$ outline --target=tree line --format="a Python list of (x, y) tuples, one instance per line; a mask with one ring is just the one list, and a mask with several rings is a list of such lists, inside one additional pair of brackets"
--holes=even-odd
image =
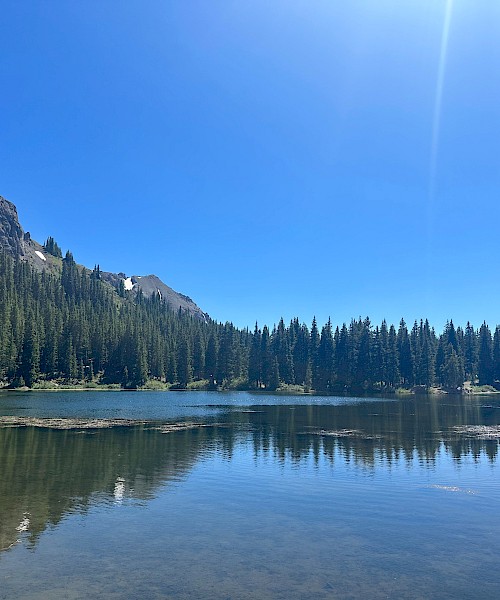
[[(485, 322), (477, 331), (469, 322), (464, 329), (448, 322), (439, 336), (427, 321), (415, 322), (410, 329), (403, 320), (396, 326), (384, 322), (374, 326), (369, 319), (358, 319), (334, 328), (330, 320), (320, 328), (314, 318), (310, 327), (294, 318), (287, 326), (282, 319), (273, 329), (256, 325), (253, 331), (237, 328), (231, 323), (205, 322), (185, 312), (173, 310), (156, 295), (150, 298), (124, 290), (123, 285), (116, 289), (102, 280), (98, 266), (91, 271), (77, 265), (70, 251), (63, 258), (60, 274), (39, 273), (25, 263), (0, 252), (0, 379), (3, 385), (31, 387), (47, 380), (53, 381), (119, 384), (126, 388), (141, 387), (154, 380), (183, 388), (195, 381), (212, 388), (225, 387), (274, 390), (294, 386), (323, 393), (437, 386), (453, 389), (462, 387), (465, 381), (494, 386), (500, 379), (500, 326), (492, 332)], [(44, 248), (60, 257), (60, 249), (51, 238)]]

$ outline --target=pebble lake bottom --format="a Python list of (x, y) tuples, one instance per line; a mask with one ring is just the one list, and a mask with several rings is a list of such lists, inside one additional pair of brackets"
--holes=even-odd
[(499, 475), (500, 401), (495, 397), (348, 398), (205, 392), (35, 392), (0, 394), (0, 599), (166, 598), (235, 599), (496, 599), (500, 597), (500, 479)]

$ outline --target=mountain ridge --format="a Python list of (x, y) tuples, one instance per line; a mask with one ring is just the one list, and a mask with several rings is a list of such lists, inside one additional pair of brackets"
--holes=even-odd
[[(43, 245), (32, 239), (30, 233), (24, 230), (20, 223), (16, 205), (0, 195), (0, 251), (4, 251), (13, 258), (27, 262), (39, 272), (44, 271), (51, 273), (59, 272), (61, 268), (61, 259), (49, 253)], [(136, 294), (141, 293), (148, 298), (157, 294), (160, 299), (168, 304), (171, 309), (186, 312), (203, 321), (209, 321), (209, 316), (188, 296), (178, 292), (166, 284), (157, 275), (133, 275), (128, 278), (124, 272), (116, 273), (105, 271), (100, 271), (101, 279), (113, 287), (117, 293), (124, 292)], [(90, 271), (86, 266), (78, 265), (83, 269)]]

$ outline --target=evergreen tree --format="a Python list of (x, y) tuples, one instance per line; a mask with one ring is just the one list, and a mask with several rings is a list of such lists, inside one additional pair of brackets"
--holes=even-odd
[(455, 349), (451, 343), (450, 343), (447, 348), (445, 361), (442, 370), (442, 381), (445, 387), (451, 388), (455, 390), (463, 384), (463, 375), (459, 359)]
[(400, 383), (400, 377), (397, 336), (394, 325), (391, 325), (389, 330), (388, 337), (387, 364), (387, 384), (391, 387), (397, 387)]
[(435, 360), (430, 335), (424, 334), (421, 347), (421, 354), (419, 363), (418, 380), (419, 384), (430, 388), (434, 383), (435, 377)]
[(490, 329), (484, 321), (479, 332), (478, 370), (479, 384), (482, 385), (491, 385), (493, 382), (494, 371), (492, 339)]
[(261, 343), (261, 366), (262, 382), (265, 387), (269, 387), (271, 385), (271, 381), (275, 374), (273, 370), (274, 366), (270, 345), (270, 336), (268, 327), (264, 326), (262, 330)]
[(467, 321), (464, 338), (464, 357), (465, 377), (474, 383), (477, 378), (478, 368), (478, 339), (473, 326)]
[(494, 381), (500, 381), (500, 327), (498, 324), (495, 329), (493, 340), (493, 377)]
[(278, 361), (278, 367), (281, 381), (285, 383), (290, 384), (294, 382), (293, 360), (287, 331), (284, 324), (283, 318), (281, 318), (278, 325), (276, 332), (273, 336), (273, 351)]
[(98, 264), (92, 272), (78, 266), (69, 251), (62, 261), (52, 261), (52, 271), (36, 272), (27, 262), (16, 261), (0, 250), (0, 378), (3, 385), (34, 385), (39, 379), (120, 383), (125, 387), (141, 387), (151, 378), (185, 386), (194, 379), (209, 379), (211, 386), (245, 385), (275, 389), (282, 383), (303, 385), (305, 389), (329, 392), (338, 388), (347, 389), (420, 385), (442, 385), (456, 390), (465, 379), (483, 384), (493, 384), (500, 379), (500, 326), (492, 333), (485, 322), (477, 333), (469, 323), (464, 329), (448, 322), (439, 338), (427, 321), (415, 322), (409, 334), (403, 320), (398, 330), (384, 322), (373, 330), (369, 319), (358, 319), (333, 331), (330, 319), (320, 330), (315, 318), (310, 330), (294, 318), (287, 329), (282, 319), (270, 335), (268, 327), (239, 330), (230, 323), (202, 322), (186, 312), (173, 310), (155, 294), (150, 299), (141, 294), (122, 293), (103, 280)]
[(44, 247), (45, 251), (54, 256), (58, 258), (62, 258), (62, 253), (61, 249), (55, 241), (53, 237), (49, 236), (51, 237), (48, 237), (44, 245)]
[(349, 338), (348, 330), (346, 324), (344, 323), (339, 333), (335, 351), (335, 368), (336, 380), (341, 386), (346, 387), (350, 385), (351, 381), (350, 373)]
[(409, 335), (404, 319), (401, 319), (398, 332), (397, 339), (399, 370), (403, 386), (409, 386), (413, 384), (413, 358)]
[(193, 376), (195, 380), (200, 380), (204, 378), (205, 364), (205, 352), (204, 341), (202, 337), (201, 331), (196, 331), (194, 336), (193, 349)]
[(21, 363), (19, 372), (19, 376), (23, 378), (26, 385), (30, 387), (38, 380), (40, 373), (40, 350), (37, 329), (33, 313), (30, 313), (27, 321), (26, 334), (24, 340), (22, 351)]
[(251, 387), (259, 388), (261, 384), (262, 371), (261, 360), (261, 348), (262, 344), (261, 333), (256, 322), (251, 344), (248, 365), (248, 381)]
[(278, 389), (280, 382), (280, 378), (278, 360), (275, 355), (272, 360), (271, 373), (268, 387), (270, 390), (274, 390)]
[(316, 371), (313, 375), (312, 385), (314, 389), (326, 392), (330, 392), (334, 379), (334, 341), (332, 331), (331, 320), (329, 319), (326, 325), (324, 325), (321, 331), (320, 341), (317, 356), (317, 366)]
[(186, 387), (188, 383), (192, 382), (192, 363), (191, 350), (187, 339), (181, 339), (179, 344), (179, 348), (177, 370), (177, 374), (180, 386)]
[(205, 356), (205, 378), (210, 380), (213, 383), (215, 379), (217, 371), (218, 343), (217, 337), (213, 332), (208, 339), (207, 348)]
[(312, 380), (313, 388), (319, 380), (319, 372), (318, 355), (320, 340), (320, 336), (317, 324), (316, 317), (313, 317), (310, 334), (309, 347), (309, 358), (311, 366)]
[(364, 322), (360, 323), (358, 337), (358, 348), (356, 360), (356, 368), (355, 377), (357, 385), (365, 388), (370, 386), (371, 382), (372, 363), (371, 358), (371, 325), (368, 317)]
[[(309, 337), (310, 335), (306, 324), (300, 325), (298, 319), (294, 319), (294, 327), (296, 331), (295, 342), (292, 353), (293, 357), (293, 365), (296, 384), (301, 385), (306, 384), (308, 368), (310, 374), (309, 342)], [(309, 387), (313, 384), (309, 381)]]

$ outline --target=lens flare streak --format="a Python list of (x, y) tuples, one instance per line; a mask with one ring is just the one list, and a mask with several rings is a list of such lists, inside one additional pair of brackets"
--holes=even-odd
[(449, 41), (450, 31), (453, 9), (453, 4), (454, 0), (447, 0), (441, 40), (436, 88), (433, 117), (432, 132), (430, 167), (430, 194), (431, 203), (434, 198), (435, 192), (436, 175), (440, 133), (443, 93), (446, 69)]

